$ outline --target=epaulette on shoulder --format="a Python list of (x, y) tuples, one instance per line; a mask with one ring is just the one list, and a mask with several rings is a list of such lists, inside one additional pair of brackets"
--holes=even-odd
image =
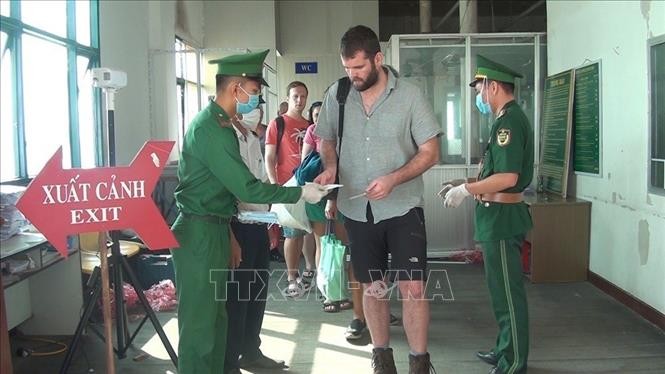
[(232, 123), (229, 119), (218, 116), (217, 118), (218, 124), (219, 122), (220, 127), (225, 128), (233, 128), (233, 124)]

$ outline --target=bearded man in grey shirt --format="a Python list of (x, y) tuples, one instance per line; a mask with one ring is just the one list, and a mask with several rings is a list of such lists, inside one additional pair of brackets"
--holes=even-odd
[[(423, 173), (438, 162), (439, 152), (438, 138), (442, 133), (431, 107), (419, 88), (401, 79), (391, 67), (383, 65), (383, 57), (376, 33), (364, 26), (356, 26), (349, 29), (342, 38), (340, 48), (342, 64), (352, 84), (345, 106), (343, 134), (340, 142), (337, 138), (339, 104), (336, 99), (337, 82), (330, 87), (324, 99), (315, 133), (323, 139), (321, 153), (325, 169), (314, 181), (323, 184), (333, 183), (338, 171), (337, 157), (339, 153), (339, 183), (344, 185), (337, 197), (337, 207), (344, 216), (350, 242), (352, 265), (357, 278), (364, 288), (363, 302), (366, 320), (373, 342), (372, 365), (374, 374), (394, 374), (396, 370), (389, 342), (389, 303), (385, 286), (388, 279), (396, 281), (402, 296), (403, 322), (411, 352), (409, 356), (409, 373), (429, 373), (431, 365), (427, 348), (429, 317), (429, 304), (425, 294), (425, 276), (427, 261), (425, 227), (423, 209)], [(393, 257), (388, 271), (388, 252)], [(338, 154), (337, 143), (342, 146)]]

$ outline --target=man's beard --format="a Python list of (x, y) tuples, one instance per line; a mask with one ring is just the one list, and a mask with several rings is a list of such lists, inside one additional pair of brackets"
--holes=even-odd
[(379, 75), (379, 71), (372, 60), (372, 68), (368, 76), (365, 80), (359, 82), (355, 81), (353, 83), (355, 89), (360, 92), (364, 91), (368, 89), (377, 83)]

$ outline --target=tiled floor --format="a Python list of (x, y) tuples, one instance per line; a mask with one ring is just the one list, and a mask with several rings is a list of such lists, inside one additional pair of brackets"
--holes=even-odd
[[(665, 333), (604, 294), (589, 283), (528, 284), (531, 334), (529, 374), (595, 373), (665, 373)], [(353, 345), (344, 340), (343, 333), (351, 318), (350, 311), (333, 314), (323, 313), (314, 293), (301, 300), (283, 300), (273, 284), (264, 322), (262, 349), (266, 355), (288, 361), (290, 373), (369, 373), (370, 345)], [(446, 300), (439, 298), (431, 302), (430, 353), (437, 373), (486, 373), (490, 367), (474, 358), (475, 350), (489, 348), (495, 339), (496, 328), (484, 282), (482, 265), (442, 265), (432, 264), (432, 268), (445, 271), (432, 278), (442, 282), (431, 282), (428, 288), (442, 290)], [(176, 372), (149, 322), (141, 329), (134, 350), (130, 350), (126, 359), (116, 360), (117, 373), (161, 373)], [(99, 373), (105, 373), (104, 345), (95, 335), (89, 335), (82, 340), (84, 349), (77, 352), (69, 373), (89, 373), (88, 367)], [(15, 374), (57, 373), (64, 354), (46, 357), (14, 358)], [(408, 348), (402, 327), (391, 327), (392, 344), (399, 373), (408, 373)], [(177, 315), (172, 313), (157, 313), (173, 345), (177, 342)], [(393, 313), (401, 315), (400, 301), (393, 301)], [(142, 350), (149, 354), (137, 359)], [(280, 276), (275, 272), (273, 283)]]

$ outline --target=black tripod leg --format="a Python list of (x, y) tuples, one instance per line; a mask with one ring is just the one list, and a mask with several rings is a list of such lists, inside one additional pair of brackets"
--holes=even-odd
[(91, 275), (92, 281), (91, 286), (88, 291), (88, 299), (84, 309), (84, 313), (78, 324), (76, 331), (73, 337), (66, 355), (60, 370), (60, 374), (65, 374), (68, 370), (84, 329), (86, 327), (95, 305), (96, 305), (101, 293), (101, 283), (100, 279), (101, 273), (101, 269), (97, 266)]
[(115, 317), (116, 325), (116, 338), (118, 358), (122, 359), (126, 357), (125, 352), (126, 340), (129, 334), (128, 334), (125, 315), (126, 315), (125, 311), (124, 296), (122, 267), (120, 263), (122, 256), (119, 249), (119, 236), (117, 231), (111, 231), (110, 233), (112, 242), (111, 251), (112, 255), (109, 257), (109, 261), (112, 265), (110, 277), (114, 288)]
[(135, 338), (138, 334), (140, 330), (145, 323), (149, 318), (150, 317), (146, 314), (142, 320), (139, 325), (134, 332), (127, 342), (127, 347), (131, 346)]
[(177, 356), (166, 335), (161, 325), (144, 294), (142, 289), (138, 286), (139, 282), (125, 258), (121, 256), (120, 260), (124, 269), (129, 277), (130, 282), (134, 289), (147, 315), (150, 319), (155, 329), (170, 357), (174, 365), (177, 367)]

